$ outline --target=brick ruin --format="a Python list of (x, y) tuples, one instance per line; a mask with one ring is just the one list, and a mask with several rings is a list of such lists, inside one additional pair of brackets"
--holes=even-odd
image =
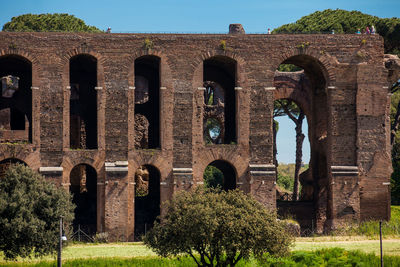
[[(2, 95), (0, 102), (0, 172), (13, 162), (22, 162), (73, 193), (76, 206), (74, 226), (81, 225), (90, 233), (107, 232), (116, 240), (133, 240), (145, 232), (162, 210), (159, 205), (179, 190), (187, 190), (203, 184), (203, 173), (208, 164), (218, 168), (224, 175), (224, 189), (238, 188), (253, 196), (268, 208), (291, 214), (305, 227), (312, 225), (320, 232), (332, 229), (349, 220), (390, 219), (390, 198), (389, 181), (391, 170), (388, 75), (394, 72), (384, 66), (383, 39), (377, 35), (278, 35), (246, 34), (240, 25), (232, 25), (230, 34), (98, 34), (76, 33), (16, 33), (0, 32), (0, 76), (2, 80)], [(276, 177), (273, 153), (272, 115), (274, 100), (283, 98), (295, 101), (306, 114), (311, 151), (310, 168), (301, 178), (304, 193), (299, 201), (276, 203)], [(298, 65), (308, 79), (299, 81), (299, 74), (283, 74), (275, 71), (282, 63)]]

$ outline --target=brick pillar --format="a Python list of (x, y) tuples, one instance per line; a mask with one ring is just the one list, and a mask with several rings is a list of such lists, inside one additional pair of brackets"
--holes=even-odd
[(360, 217), (360, 207), (358, 167), (356, 166), (331, 166), (331, 177), (330, 181), (331, 201), (331, 220), (327, 222), (330, 224), (330, 228), (334, 229), (340, 227), (340, 225), (347, 222), (348, 223), (354, 221), (359, 221)]
[(32, 143), (36, 146), (40, 146), (40, 94), (39, 87), (35, 87), (33, 86), (31, 87), (32, 93), (32, 122), (31, 120), (32, 126)]
[(173, 168), (173, 192), (177, 192), (183, 190), (189, 191), (188, 190), (194, 185), (193, 178), (193, 169), (191, 168)]
[(133, 201), (131, 196), (134, 191), (134, 185), (132, 181), (129, 181), (128, 174), (128, 161), (117, 161), (115, 162), (105, 162), (105, 219), (104, 217), (105, 231), (109, 233), (112, 241), (127, 241), (133, 239), (134, 221), (130, 216), (133, 210)]
[(276, 180), (275, 178), (276, 174), (275, 169), (275, 165), (271, 164), (249, 164), (250, 186), (250, 193), (262, 204), (269, 209), (274, 210), (276, 209)]

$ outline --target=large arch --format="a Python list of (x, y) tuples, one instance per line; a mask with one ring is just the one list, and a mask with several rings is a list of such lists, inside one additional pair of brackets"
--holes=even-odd
[(75, 232), (80, 229), (89, 235), (95, 234), (97, 230), (97, 193), (97, 173), (95, 169), (91, 166), (87, 164), (79, 164), (73, 167), (70, 173), (70, 192), (73, 196), (73, 202), (76, 206), (74, 213), (75, 217), (73, 223), (73, 228)]
[(318, 58), (305, 54), (295, 54), (283, 59), (282, 64), (293, 64), (303, 69), (308, 86), (296, 86), (295, 82), (287, 77), (284, 79), (282, 73), (275, 72), (274, 84), (275, 88), (275, 100), (283, 98), (290, 99), (296, 102), (303, 110), (306, 116), (309, 128), (308, 135), (310, 143), (310, 156), (309, 169), (300, 175), (300, 181), (302, 185), (299, 202), (278, 204), (278, 210), (281, 214), (285, 214), (289, 213), (297, 218), (303, 228), (311, 228), (315, 226), (318, 232), (322, 232), (329, 216), (328, 211), (328, 195), (329, 187), (328, 182), (329, 178), (328, 161), (328, 132), (329, 118), (327, 86), (330, 83), (329, 78), (330, 76), (323, 64)]
[(26, 141), (32, 142), (32, 93), (31, 89), (32, 85), (32, 63), (26, 58), (22, 56), (14, 54), (9, 55), (4, 55), (0, 57), (0, 70), (1, 86), (2, 92), (0, 98), (0, 124), (3, 131), (13, 131), (8, 133), (4, 132), (3, 137), (1, 141), (7, 142)]
[(161, 175), (159, 170), (152, 165), (146, 164), (139, 167), (135, 172), (135, 192), (134, 209), (135, 227), (134, 225), (135, 232), (134, 236), (136, 240), (141, 240), (142, 236), (152, 227), (156, 219), (160, 214), (160, 185)]

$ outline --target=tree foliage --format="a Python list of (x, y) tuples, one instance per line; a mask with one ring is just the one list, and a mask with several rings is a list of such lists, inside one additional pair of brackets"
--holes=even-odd
[(338, 9), (335, 10), (329, 9), (323, 11), (317, 11), (309, 15), (304, 16), (294, 23), (286, 24), (279, 27), (273, 30), (273, 33), (329, 33), (333, 30), (337, 33), (356, 33), (357, 29), (364, 29), (373, 25), (376, 27), (376, 31), (384, 38), (385, 48), (385, 53), (400, 54), (400, 18), (381, 18), (363, 13), (358, 11), (349, 11)]
[(56, 14), (26, 14), (11, 18), (11, 21), (6, 23), (3, 27), (3, 31), (16, 32), (50, 32), (54, 31), (59, 32), (103, 32), (97, 28), (93, 26), (86, 25), (84, 21), (72, 15), (66, 14), (54, 13)]
[(276, 220), (276, 214), (266, 209), (257, 201), (238, 190), (220, 191), (213, 189), (204, 189), (198, 188), (190, 192), (182, 191), (176, 194), (172, 200), (166, 205), (166, 213), (161, 218), (161, 222), (156, 222), (154, 226), (146, 235), (144, 239), (145, 244), (151, 248), (158, 254), (165, 257), (185, 254), (191, 256), (198, 266), (234, 266), (240, 259), (248, 259), (251, 254), (257, 257), (267, 252), (273, 255), (283, 255), (289, 252), (289, 246), (292, 240), (282, 224)]
[(62, 215), (66, 223), (72, 222), (73, 216), (73, 205), (69, 193), (62, 188), (56, 187), (54, 184), (47, 181), (40, 175), (32, 170), (28, 167), (21, 164), (17, 164), (11, 166), (6, 172), (4, 177), (0, 177), (0, 251), (3, 251), (6, 259), (14, 259), (18, 256), (22, 257), (41, 256), (54, 252), (57, 248), (59, 240), (59, 220)]
[(221, 170), (211, 165), (208, 165), (205, 170), (203, 175), (204, 185), (205, 187), (210, 188), (222, 188), (223, 186), (223, 182), (224, 176)]

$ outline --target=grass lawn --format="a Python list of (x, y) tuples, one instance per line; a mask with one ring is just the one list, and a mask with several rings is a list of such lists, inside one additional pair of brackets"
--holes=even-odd
[[(63, 260), (98, 258), (127, 258), (138, 257), (142, 258), (147, 257), (156, 257), (156, 254), (141, 243), (110, 243), (108, 244), (73, 244), (67, 247), (63, 251)], [(379, 256), (379, 240), (372, 240), (362, 236), (340, 236), (323, 236), (321, 237), (299, 238), (298, 237), (292, 250), (295, 251), (312, 251), (327, 248), (339, 247), (348, 250), (359, 250), (366, 253), (374, 253)], [(383, 243), (384, 255), (400, 256), (400, 239), (384, 239)], [(41, 259), (19, 259), (18, 263), (30, 263), (42, 261), (52, 261), (56, 259), (54, 256), (48, 256)], [(0, 265), (5, 263), (4, 259), (0, 258)]]

